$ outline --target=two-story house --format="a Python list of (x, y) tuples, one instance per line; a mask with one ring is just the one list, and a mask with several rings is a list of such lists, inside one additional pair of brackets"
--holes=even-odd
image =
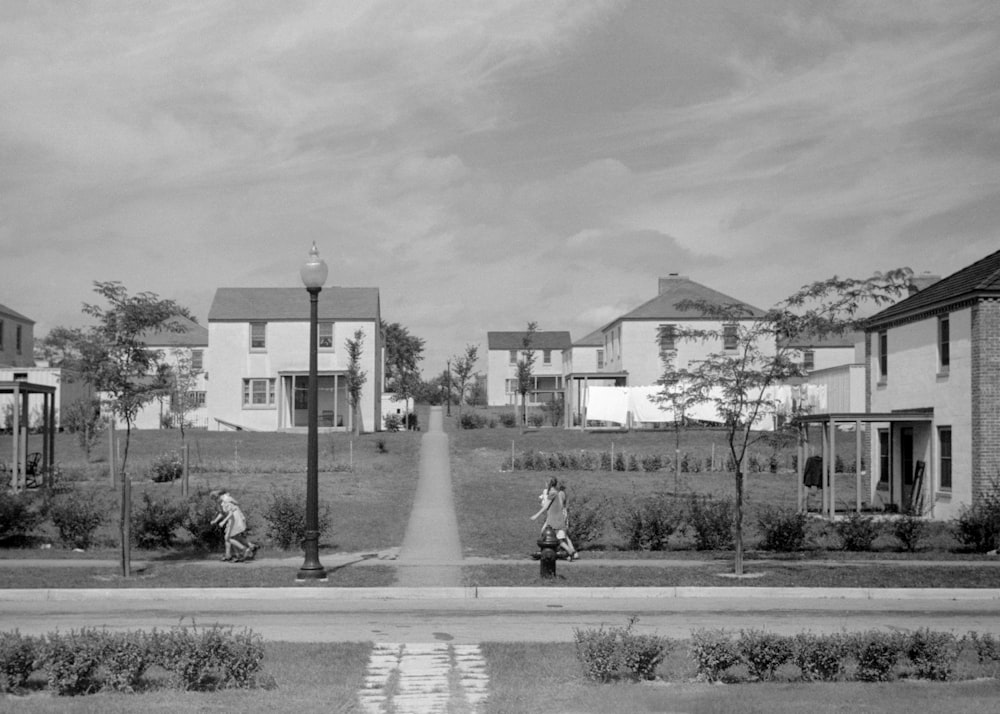
[(626, 385), (628, 375), (622, 372), (614, 373), (605, 370), (605, 339), (603, 331), (599, 329), (573, 342), (570, 349), (563, 352), (563, 375), (565, 391), (565, 406), (564, 425), (570, 428), (583, 426), (585, 418), (585, 408), (587, 401), (587, 395), (591, 387), (622, 387)]
[(33, 335), (34, 321), (0, 303), (0, 367), (29, 367), (34, 366), (34, 339)]
[[(218, 288), (207, 318), (212, 367), (207, 386), (207, 412), (211, 427), (282, 431), (307, 428), (310, 309), (309, 297), (303, 288)], [(359, 404), (360, 430), (377, 431), (382, 429), (381, 404), (383, 377), (383, 352), (378, 288), (324, 287), (318, 297), (318, 376), (320, 428), (347, 430), (354, 428), (346, 377), (350, 363), (345, 343), (361, 330), (361, 370), (366, 375)]]
[[(517, 363), (524, 356), (524, 339), (529, 335), (526, 331), (512, 332), (491, 331), (487, 333), (488, 354), (487, 359), (487, 398), (489, 406), (513, 405), (518, 403)], [(564, 390), (563, 377), (563, 353), (571, 347), (570, 333), (566, 331), (536, 331), (532, 336), (530, 346), (534, 353), (535, 359), (532, 371), (532, 384), (527, 396), (529, 406), (542, 404), (562, 398)]]
[(878, 477), (872, 486), (873, 496), (902, 510), (910, 508), (938, 519), (951, 519), (995, 489), (1000, 478), (1000, 250), (928, 286), (871, 317), (866, 327), (868, 418), (875, 419), (870, 458)]

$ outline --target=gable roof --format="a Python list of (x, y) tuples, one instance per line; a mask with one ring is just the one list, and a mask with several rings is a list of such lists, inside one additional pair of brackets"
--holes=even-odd
[[(308, 321), (310, 317), (310, 302), (308, 294), (304, 288), (218, 288), (207, 318), (209, 322), (262, 320), (267, 321)], [(339, 287), (329, 287), (322, 290), (318, 297), (318, 317), (324, 320), (380, 320), (379, 288)]]
[(31, 324), (35, 324), (35, 321), (17, 312), (2, 304), (0, 304), (0, 315), (6, 316), (11, 318)]
[[(571, 347), (572, 342), (568, 331), (536, 331), (533, 336), (531, 345), (532, 349), (555, 349), (564, 350)], [(523, 350), (523, 340), (528, 335), (527, 331), (509, 332), (496, 331), (487, 333), (488, 350)]]
[(183, 329), (175, 332), (165, 328), (154, 333), (143, 335), (142, 342), (148, 346), (155, 347), (208, 347), (208, 332), (207, 328), (184, 316), (177, 315), (169, 321)]
[(746, 308), (752, 317), (761, 317), (764, 311), (690, 279), (686, 276), (672, 275), (659, 280), (659, 294), (654, 298), (612, 321), (609, 325), (624, 320), (690, 320), (704, 317), (700, 312), (692, 310), (680, 310), (675, 305), (686, 300), (697, 300), (720, 306), (737, 305)]
[(867, 321), (865, 329), (869, 331), (884, 326), (889, 323), (920, 317), (937, 310), (969, 303), (979, 299), (1000, 297), (1000, 250), (924, 288), (912, 295), (886, 308), (873, 316)]
[(598, 329), (573, 342), (573, 346), (588, 347), (595, 346), (600, 347), (604, 345), (603, 331), (602, 329)]

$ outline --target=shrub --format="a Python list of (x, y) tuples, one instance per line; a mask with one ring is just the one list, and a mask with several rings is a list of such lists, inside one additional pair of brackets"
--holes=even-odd
[(632, 617), (625, 628), (573, 629), (577, 658), (580, 662), (587, 678), (598, 682), (651, 680), (655, 678), (655, 670), (673, 647), (672, 641), (660, 636), (635, 634), (631, 630), (638, 618)]
[(908, 513), (902, 515), (894, 520), (891, 527), (892, 533), (900, 542), (905, 550), (909, 552), (915, 552), (918, 548), (920, 542), (926, 533), (927, 528), (927, 524), (925, 520), (914, 514)]
[[(305, 536), (305, 496), (298, 490), (272, 491), (270, 499), (262, 515), (268, 524), (267, 535), (277, 547), (286, 550), (301, 543)], [(329, 504), (321, 503), (318, 515), (318, 529), (321, 536), (330, 528), (331, 518)]]
[(164, 453), (153, 460), (149, 469), (150, 477), (154, 482), (161, 483), (167, 483), (179, 479), (183, 474), (183, 461), (180, 455), (176, 453)]
[(208, 550), (214, 550), (224, 544), (224, 531), (212, 523), (213, 519), (219, 514), (220, 510), (218, 502), (207, 490), (200, 489), (190, 495), (186, 504), (186, 510), (181, 524), (191, 535), (193, 545)]
[(50, 633), (43, 638), (39, 646), (35, 665), (44, 672), (48, 690), (58, 695), (86, 694), (96, 691), (99, 687), (96, 675), (102, 658), (102, 644), (100, 636), (96, 631), (83, 629), (66, 634)]
[(92, 544), (95, 531), (104, 523), (107, 510), (92, 494), (77, 491), (54, 497), (49, 513), (50, 517), (58, 531), (60, 539), (64, 544), (75, 548), (86, 549)]
[(517, 426), (517, 419), (516, 415), (512, 412), (502, 412), (499, 416), (499, 421), (501, 425), (505, 427), (512, 428)]
[(474, 412), (463, 412), (459, 419), (459, 426), (463, 429), (478, 429), (486, 427), (487, 422), (486, 418), (479, 414)]
[(230, 632), (225, 643), (224, 651), (222, 684), (227, 687), (248, 688), (252, 686), (259, 671), (264, 655), (264, 644), (261, 636), (248, 630), (236, 633)]
[(971, 506), (963, 507), (954, 525), (954, 535), (959, 542), (977, 552), (983, 553), (1000, 548), (1000, 487), (995, 482), (992, 490)]
[(13, 692), (23, 687), (33, 670), (36, 646), (35, 640), (21, 635), (17, 630), (13, 632), (0, 632), (0, 694)]
[(100, 415), (100, 399), (92, 398), (81, 398), (64, 407), (59, 417), (61, 424), (68, 433), (76, 434), (79, 445), (89, 462), (94, 447), (103, 435), (108, 423), (107, 418)]
[(977, 633), (971, 630), (965, 637), (966, 641), (971, 642), (976, 653), (979, 664), (984, 665), (988, 663), (995, 663), (1000, 662), (1000, 639), (996, 638), (992, 633)]
[(872, 550), (874, 542), (880, 534), (881, 529), (879, 524), (871, 517), (854, 512), (843, 519), (834, 523), (834, 527), (841, 540), (842, 549), (849, 551), (859, 551), (866, 552)]
[(857, 661), (855, 676), (862, 681), (877, 682), (884, 682), (892, 679), (894, 667), (903, 653), (903, 642), (898, 634), (873, 630), (856, 634), (853, 639), (854, 655)]
[(669, 537), (681, 527), (683, 522), (683, 512), (674, 499), (664, 494), (655, 494), (639, 499), (634, 497), (623, 504), (619, 509), (615, 519), (615, 527), (625, 537), (627, 549), (634, 550), (661, 551), (667, 549)]
[(737, 664), (741, 661), (738, 647), (729, 634), (722, 630), (709, 630), (701, 629), (691, 633), (690, 651), (696, 665), (698, 678), (710, 681), (719, 681), (726, 670)]
[(737, 644), (738, 649), (747, 666), (750, 675), (759, 680), (764, 681), (773, 679), (775, 671), (792, 658), (793, 652), (792, 641), (788, 638), (779, 634), (758, 630), (741, 631)]
[(648, 472), (654, 472), (663, 468), (664, 463), (662, 458), (659, 454), (643, 455), (641, 462), (642, 470)]
[(537, 412), (532, 412), (527, 416), (527, 420), (530, 425), (536, 428), (540, 428), (544, 425), (545, 421), (545, 414)]
[(151, 646), (151, 637), (145, 633), (140, 631), (121, 633), (102, 633), (100, 640), (100, 650), (104, 676), (102, 683), (102, 689), (118, 692), (130, 693), (135, 691), (149, 666), (155, 661)]
[(403, 423), (402, 415), (397, 414), (386, 414), (384, 418), (384, 425), (387, 432), (398, 432), (402, 429)]
[(188, 511), (187, 505), (167, 498), (154, 499), (149, 493), (143, 492), (141, 505), (133, 511), (131, 518), (132, 537), (139, 548), (151, 549), (172, 547), (176, 536), (176, 530), (184, 524)]
[(686, 520), (687, 524), (694, 532), (696, 550), (712, 550), (731, 548), (734, 540), (733, 529), (733, 505), (732, 500), (728, 498), (715, 500), (710, 497), (693, 496), (689, 502)]
[(573, 496), (572, 502), (568, 509), (570, 517), (568, 527), (571, 538), (578, 549), (585, 548), (600, 539), (603, 535), (608, 517), (608, 503), (606, 499), (595, 497), (586, 492), (579, 492)]
[(765, 507), (758, 513), (757, 522), (761, 535), (759, 547), (764, 550), (783, 552), (791, 552), (801, 550), (805, 544), (807, 532), (808, 515), (790, 508), (772, 507)]
[(30, 534), (42, 520), (42, 515), (36, 507), (36, 500), (33, 495), (27, 492), (15, 493), (10, 492), (0, 486), (0, 538), (7, 538), (13, 536), (25, 536)]
[(613, 471), (626, 471), (626, 460), (625, 456), (622, 452), (618, 452), (614, 454), (613, 465)]
[(165, 632), (154, 632), (152, 636), (157, 663), (169, 672), (172, 685), (186, 691), (194, 691), (227, 687), (252, 687), (262, 661), (264, 652), (262, 639), (248, 630), (235, 634), (232, 628), (216, 626), (201, 630), (183, 627)]
[(936, 632), (922, 628), (910, 634), (906, 646), (906, 655), (913, 665), (918, 676), (935, 681), (946, 681), (952, 678), (961, 647), (961, 640), (949, 632)]
[(827, 681), (835, 680), (844, 670), (845, 660), (850, 650), (850, 644), (846, 636), (835, 634), (820, 635), (809, 633), (800, 633), (794, 636), (792, 661), (800, 669), (802, 678), (808, 681), (822, 680)]

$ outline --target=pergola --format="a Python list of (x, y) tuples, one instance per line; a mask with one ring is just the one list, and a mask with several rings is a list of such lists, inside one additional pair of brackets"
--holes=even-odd
[[(920, 409), (883, 412), (810, 414), (795, 417), (792, 422), (802, 427), (817, 423), (822, 429), (822, 449), (821, 453), (823, 468), (822, 482), (823, 502), (821, 511), (832, 520), (835, 514), (836, 458), (836, 434), (838, 425), (852, 424), (855, 432), (855, 483), (856, 511), (860, 512), (862, 508), (862, 455), (863, 449), (862, 424), (881, 423), (909, 423), (930, 421), (933, 415), (931, 410)], [(804, 473), (808, 440), (807, 431), (802, 429), (798, 445), (798, 508), (801, 512), (805, 506), (805, 494)]]
[(42, 474), (50, 474), (54, 461), (54, 449), (56, 424), (55, 415), (55, 401), (56, 387), (18, 380), (15, 381), (0, 382), (0, 395), (11, 394), (13, 398), (12, 442), (11, 459), (11, 488), (15, 491), (19, 491), (25, 486), (26, 480), (28, 449), (28, 435), (30, 428), (29, 398), (33, 395), (41, 395), (43, 400), (42, 419), (42, 438), (41, 459), (38, 467)]

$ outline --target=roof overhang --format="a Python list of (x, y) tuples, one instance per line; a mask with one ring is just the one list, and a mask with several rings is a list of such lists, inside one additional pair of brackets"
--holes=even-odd
[(50, 394), (54, 395), (56, 392), (56, 387), (52, 385), (45, 385), (19, 380), (13, 381), (0, 381), (0, 394), (36, 393), (41, 394)]
[(804, 415), (794, 417), (792, 421), (799, 424), (839, 422), (863, 422), (867, 423), (884, 422), (927, 422), (933, 419), (933, 408), (928, 409), (903, 410), (887, 412), (842, 412)]

